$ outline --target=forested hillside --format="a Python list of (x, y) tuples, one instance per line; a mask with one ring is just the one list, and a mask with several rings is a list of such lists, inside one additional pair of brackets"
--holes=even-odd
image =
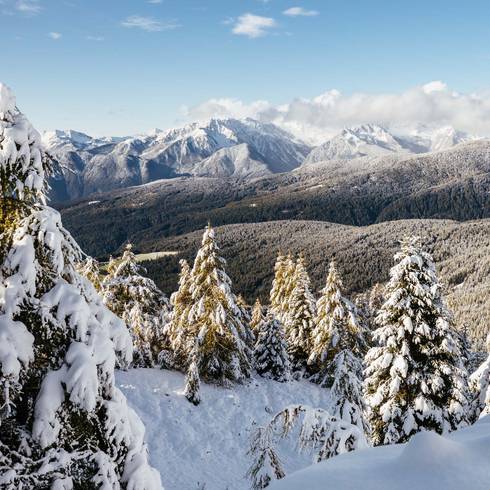
[(210, 221), (215, 225), (261, 222), (275, 220), (314, 220), (362, 226), (384, 221), (411, 218), (430, 218), (464, 220), (478, 219), (490, 216), (490, 141), (475, 141), (441, 152), (401, 158), (399, 155), (317, 163), (302, 170), (259, 179), (248, 180), (201, 178), (182, 178), (166, 180), (97, 196), (62, 208), (62, 215), (67, 226), (89, 254), (100, 257), (106, 257), (129, 241), (140, 244), (201, 229)]
[[(487, 301), (490, 284), (490, 220), (481, 220), (462, 223), (444, 220), (402, 220), (363, 227), (357, 227), (310, 221), (283, 221), (253, 224), (231, 225), (217, 228), (219, 243), (228, 262), (229, 271), (238, 291), (251, 303), (258, 295), (263, 301), (267, 300), (274, 272), (273, 265), (278, 251), (297, 253), (304, 251), (315, 292), (322, 287), (330, 259), (334, 257), (344, 278), (344, 284), (349, 294), (361, 293), (379, 282), (385, 282), (401, 237), (413, 234), (422, 236), (429, 250), (433, 253), (458, 324), (469, 326), (481, 348), (490, 324), (490, 306)], [(143, 250), (166, 250), (179, 251), (178, 255), (145, 263), (148, 273), (164, 291), (169, 293), (176, 289), (179, 258), (191, 259), (199, 246), (202, 232), (198, 231), (184, 236), (139, 243)]]

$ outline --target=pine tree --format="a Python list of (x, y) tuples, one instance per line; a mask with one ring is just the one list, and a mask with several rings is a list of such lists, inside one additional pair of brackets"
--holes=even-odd
[[(364, 433), (359, 427), (348, 422), (331, 416), (326, 410), (319, 408), (314, 408), (304, 405), (292, 405), (276, 414), (266, 426), (257, 428), (251, 439), (250, 449), (247, 454), (252, 457), (252, 463), (247, 473), (247, 477), (251, 480), (253, 489), (266, 488), (273, 479), (282, 479), (285, 475), (276, 451), (275, 444), (293, 434), (299, 436), (295, 446), (302, 452), (308, 451), (315, 453), (315, 461), (319, 462), (337, 455), (359, 449), (367, 448), (368, 444)], [(295, 430), (298, 425), (299, 429)]]
[(455, 429), (465, 423), (465, 414), (467, 403), (467, 375), (460, 360), (461, 353), (458, 338), (453, 329), (450, 316), (443, 303), (441, 296), (441, 286), (437, 278), (432, 257), (422, 249), (419, 238), (409, 238), (402, 242), (401, 251), (395, 255), (396, 265), (391, 269), (389, 282), (385, 290), (387, 299), (381, 308), (376, 320), (378, 327), (374, 334), (375, 340), (379, 346), (371, 348), (366, 357), (366, 373), (365, 390), (373, 441), (376, 445), (403, 442), (420, 430), (431, 430), (441, 433)]
[(87, 257), (84, 261), (77, 265), (77, 269), (80, 274), (86, 278), (93, 284), (97, 291), (101, 291), (101, 276), (100, 271), (99, 264), (97, 260), (91, 257)]
[(262, 376), (282, 382), (288, 381), (290, 377), (290, 367), (284, 331), (282, 324), (275, 318), (271, 312), (261, 322), (257, 330), (257, 338), (254, 350), (255, 366), (258, 373)]
[(191, 334), (191, 330), (188, 321), (189, 311), (192, 305), (191, 284), (191, 270), (187, 261), (183, 259), (179, 261), (180, 267), (180, 272), (178, 286), (178, 290), (172, 294), (170, 300), (172, 307), (170, 321), (167, 326), (167, 334), (170, 344), (170, 348), (165, 353), (163, 365), (167, 367), (183, 370), (187, 369), (189, 353), (191, 349), (189, 346), (192, 341)]
[(288, 311), (284, 322), (288, 347), (288, 352), (292, 366), (294, 371), (300, 371), (305, 368), (311, 349), (311, 337), (314, 326), (315, 308), (315, 303), (314, 298), (310, 290), (310, 280), (305, 267), (304, 257), (301, 254), (297, 261), (294, 274), (292, 281), (292, 290), (288, 307)]
[(190, 361), (186, 376), (186, 382), (184, 394), (189, 401), (195, 405), (199, 404), (201, 400), (200, 393), (200, 378), (199, 374), (200, 360), (200, 348), (199, 350), (200, 339), (196, 338), (196, 343), (190, 355)]
[(334, 358), (329, 366), (328, 373), (333, 381), (329, 394), (329, 399), (326, 409), (332, 416), (350, 423), (358, 427), (365, 434), (369, 434), (368, 424), (365, 418), (366, 406), (365, 406), (363, 390), (363, 366), (362, 361), (349, 350), (341, 350)]
[(270, 309), (280, 321), (284, 323), (288, 314), (289, 310), (291, 294), (294, 286), (294, 276), (296, 267), (291, 255), (285, 256), (279, 254), (274, 268), (275, 274), (270, 294)]
[[(487, 358), (470, 377), (469, 384), (472, 398), (469, 417), (470, 421), (473, 422), (479, 418), (490, 414), (490, 354)], [(490, 333), (487, 338), (487, 351), (490, 352)]]
[(249, 338), (248, 325), (243, 324), (243, 317), (236, 298), (231, 289), (231, 281), (225, 271), (226, 262), (219, 254), (214, 230), (208, 225), (204, 233), (201, 247), (197, 254), (192, 271), (189, 291), (191, 296), (190, 305), (185, 315), (186, 329), (189, 333), (186, 343), (188, 351), (188, 360), (193, 349), (197, 349), (195, 356), (197, 364), (197, 371), (201, 379), (224, 384), (243, 381), (250, 377), (251, 371), (250, 359), (251, 353), (245, 342)]
[(257, 298), (254, 304), (252, 311), (251, 319), (250, 324), (250, 328), (255, 335), (257, 335), (257, 331), (259, 326), (263, 320), (264, 318), (264, 310), (259, 298)]
[(135, 348), (133, 365), (150, 367), (157, 364), (159, 353), (169, 345), (165, 333), (165, 326), (169, 319), (169, 303), (166, 297), (156, 286), (152, 280), (141, 275), (145, 270), (138, 265), (130, 243), (128, 244), (121, 259), (111, 267), (111, 273), (105, 277), (102, 286), (103, 297), (105, 304), (129, 326), (132, 335)]
[(47, 169), (39, 135), (16, 107), (14, 97), (8, 88), (0, 84), (0, 177), (2, 188), (2, 208), (0, 242), (0, 361), (0, 480), (4, 489), (35, 488), (45, 490), (52, 488), (118, 488), (161, 489), (160, 476), (148, 465), (142, 422), (127, 405), (125, 397), (115, 384), (114, 375), (116, 352), (127, 362), (131, 359), (132, 347), (130, 336), (123, 323), (105, 307), (93, 286), (75, 269), (82, 256), (81, 250), (68, 232), (63, 228), (59, 213), (45, 205), (46, 173)]
[(285, 473), (280, 460), (273, 445), (273, 427), (269, 427), (264, 428), (260, 426), (253, 434), (247, 455), (252, 458), (252, 464), (247, 472), (247, 477), (251, 480), (252, 490), (260, 490), (268, 487), (273, 479), (281, 479), (285, 477)]
[(364, 330), (358, 319), (354, 305), (342, 295), (342, 282), (333, 260), (330, 265), (325, 287), (321, 292), (321, 296), (317, 302), (316, 308), (315, 327), (312, 334), (312, 347), (308, 362), (310, 368), (313, 373), (312, 380), (328, 387), (333, 383), (332, 372), (330, 365), (337, 354), (343, 351), (349, 352), (361, 359), (367, 350), (367, 346), (364, 334)]

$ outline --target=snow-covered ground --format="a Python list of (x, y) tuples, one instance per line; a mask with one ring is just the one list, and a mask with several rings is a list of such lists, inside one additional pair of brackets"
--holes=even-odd
[[(249, 445), (249, 439), (255, 423), (260, 425), (270, 420), (272, 415), (291, 404), (301, 403), (316, 407), (326, 406), (328, 391), (306, 381), (292, 382), (285, 384), (258, 378), (248, 384), (227, 389), (201, 384), (202, 403), (196, 408), (183, 397), (184, 375), (175, 372), (155, 369), (133, 369), (126, 372), (117, 372), (117, 382), (145, 424), (152, 465), (159, 470), (166, 490), (196, 490), (202, 488), (209, 490), (243, 490), (251, 488), (249, 482), (244, 476), (250, 464), (250, 458), (246, 455)], [(281, 456), (287, 473), (311, 464), (312, 455), (297, 455), (292, 441), (286, 441), (282, 446)]]
[(338, 456), (295, 473), (271, 485), (270, 490), (360, 490), (478, 490), (488, 489), (490, 484), (490, 415), (471, 427), (463, 429), (443, 437), (431, 432), (418, 433), (406, 444), (372, 448)]

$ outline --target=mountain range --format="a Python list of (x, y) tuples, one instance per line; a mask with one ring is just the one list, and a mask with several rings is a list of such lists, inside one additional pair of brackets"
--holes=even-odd
[(46, 148), (59, 164), (60, 171), (52, 180), (52, 198), (56, 201), (75, 199), (95, 193), (142, 184), (157, 180), (185, 175), (221, 177), (250, 178), (291, 171), (301, 165), (312, 148), (276, 126), (248, 119), (212, 119), (205, 124), (193, 123), (181, 128), (164, 131), (155, 130), (145, 135), (123, 138), (92, 138), (76, 131), (57, 131), (44, 133), (43, 138)]
[(377, 125), (369, 124), (344, 129), (321, 145), (313, 148), (276, 126), (251, 119), (211, 119), (201, 123), (192, 123), (182, 127), (165, 131), (155, 130), (147, 134), (131, 137), (94, 138), (76, 131), (56, 131), (44, 133), (43, 138), (46, 148), (58, 163), (58, 171), (51, 181), (51, 199), (56, 202), (70, 201), (97, 193), (143, 184), (157, 180), (186, 176), (222, 178), (250, 179), (288, 172), (322, 162), (398, 155), (403, 156), (447, 149), (476, 138), (449, 127), (433, 129), (424, 128), (402, 135), (396, 135)]

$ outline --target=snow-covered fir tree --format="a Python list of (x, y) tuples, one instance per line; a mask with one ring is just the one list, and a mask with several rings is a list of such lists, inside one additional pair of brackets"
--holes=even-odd
[(226, 262), (219, 254), (219, 248), (216, 243), (215, 230), (208, 225), (204, 233), (201, 247), (197, 254), (192, 270), (189, 290), (190, 302), (183, 315), (186, 324), (184, 328), (187, 333), (185, 343), (189, 361), (197, 363), (196, 373), (205, 381), (227, 384), (231, 382), (242, 382), (251, 376), (251, 353), (246, 341), (250, 338), (249, 327), (243, 321), (243, 314), (232, 291), (231, 281), (225, 271)]
[[(469, 384), (472, 398), (469, 417), (472, 422), (476, 421), (479, 418), (490, 414), (490, 354), (487, 358), (470, 377)], [(490, 333), (487, 338), (487, 351), (490, 353)]]
[(311, 346), (311, 336), (314, 328), (315, 308), (315, 301), (310, 289), (310, 279), (307, 272), (303, 255), (300, 255), (297, 261), (294, 274), (292, 281), (292, 290), (284, 322), (288, 347), (288, 351), (293, 370), (300, 371), (305, 368), (310, 354)]
[(128, 244), (121, 259), (111, 267), (111, 271), (104, 279), (102, 285), (103, 299), (108, 308), (125, 321), (131, 332), (135, 349), (133, 365), (150, 367), (156, 365), (159, 353), (167, 346), (168, 340), (165, 334), (165, 326), (169, 319), (169, 304), (168, 300), (151, 279), (143, 276), (144, 269), (137, 262), (130, 243)]
[(247, 472), (247, 476), (251, 482), (251, 486), (252, 490), (260, 490), (268, 487), (271, 482), (276, 479), (281, 479), (286, 476), (279, 458), (273, 444), (274, 426), (269, 425), (268, 427), (259, 427), (253, 434), (250, 443), (250, 447), (247, 454), (253, 461)]
[(115, 384), (114, 373), (117, 352), (126, 362), (130, 362), (132, 351), (131, 338), (123, 322), (107, 309), (91, 283), (77, 272), (76, 265), (82, 258), (82, 252), (69, 233), (63, 228), (59, 213), (45, 205), (46, 161), (39, 135), (17, 108), (13, 94), (5, 85), (0, 84), (0, 176), (2, 191), (1, 201), (0, 260), (0, 467), (1, 489), (58, 489), (87, 488), (156, 490), (161, 488), (160, 477), (148, 464), (143, 425)]
[(294, 285), (295, 263), (290, 253), (286, 256), (279, 254), (276, 261), (274, 269), (275, 273), (270, 294), (270, 309), (280, 321), (284, 323), (289, 312), (290, 298)]
[(431, 255), (423, 250), (419, 239), (414, 237), (403, 240), (400, 251), (395, 256), (396, 265), (390, 270), (390, 280), (385, 289), (386, 299), (379, 312), (376, 320), (378, 327), (374, 333), (375, 342), (379, 346), (371, 348), (366, 357), (366, 370), (365, 393), (368, 409), (373, 443), (377, 445), (404, 442), (419, 430), (431, 430), (441, 433), (455, 429), (466, 423), (467, 397), (467, 374), (461, 361), (461, 351), (458, 337), (453, 329), (450, 316), (443, 303), (441, 296), (441, 286), (436, 275), (434, 263)]
[(200, 395), (200, 377), (199, 373), (200, 357), (201, 353), (200, 348), (200, 338), (196, 338), (194, 347), (189, 356), (189, 364), (186, 375), (186, 381), (184, 393), (188, 400), (195, 405), (199, 404), (201, 400)]
[(84, 261), (78, 264), (77, 268), (79, 273), (86, 278), (93, 284), (97, 291), (101, 291), (101, 277), (99, 264), (97, 260), (91, 257), (87, 257)]
[(166, 328), (166, 333), (169, 339), (170, 344), (170, 348), (164, 352), (163, 366), (183, 370), (187, 368), (192, 339), (188, 321), (189, 311), (192, 305), (192, 298), (190, 290), (191, 286), (191, 269), (188, 263), (184, 258), (179, 261), (180, 271), (177, 291), (172, 294), (170, 298), (172, 309), (169, 322)]
[[(288, 438), (291, 434), (298, 435), (298, 439), (294, 445), (299, 451), (307, 451), (313, 453), (315, 463), (328, 459), (334, 456), (355, 450), (367, 448), (368, 444), (364, 431), (359, 427), (344, 420), (338, 419), (322, 408), (314, 408), (304, 405), (293, 405), (287, 407), (275, 415), (267, 425), (257, 428), (252, 437), (248, 455), (253, 459), (247, 474), (252, 483), (252, 488), (258, 489), (267, 487), (272, 480), (283, 478), (285, 474), (276, 450), (276, 445), (280, 440)], [(299, 430), (294, 429), (299, 426)]]
[(254, 348), (255, 369), (262, 376), (282, 382), (288, 381), (290, 377), (290, 366), (285, 337), (284, 329), (281, 323), (270, 313), (261, 322), (257, 328), (257, 339)]
[(257, 330), (263, 319), (265, 318), (264, 313), (264, 308), (261, 303), (259, 298), (257, 298), (254, 304), (252, 311), (250, 324), (250, 328), (257, 336)]
[(363, 364), (361, 359), (355, 355), (349, 349), (338, 352), (330, 364), (328, 374), (333, 381), (330, 389), (328, 402), (325, 408), (333, 417), (350, 423), (356, 426), (366, 434), (369, 433), (368, 423), (365, 417), (366, 409), (363, 391)]
[(355, 307), (342, 293), (342, 282), (334, 262), (332, 261), (329, 268), (326, 284), (316, 305), (315, 327), (312, 334), (312, 347), (308, 363), (313, 374), (312, 380), (328, 387), (334, 382), (333, 372), (330, 367), (335, 356), (343, 351), (351, 352), (355, 357), (362, 358), (367, 350), (364, 328), (358, 320)]

